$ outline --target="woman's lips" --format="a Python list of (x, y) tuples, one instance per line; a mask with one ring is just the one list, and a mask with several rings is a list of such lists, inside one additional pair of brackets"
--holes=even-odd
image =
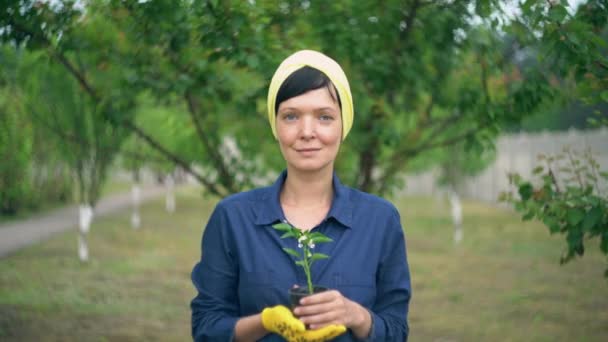
[(296, 149), (296, 152), (305, 156), (309, 156), (314, 154), (320, 150), (320, 148), (305, 148), (301, 149)]

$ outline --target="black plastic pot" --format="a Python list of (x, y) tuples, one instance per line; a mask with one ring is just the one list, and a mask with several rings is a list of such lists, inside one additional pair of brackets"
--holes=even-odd
[[(289, 290), (289, 294), (290, 304), (291, 310), (295, 309), (295, 307), (299, 305), (299, 301), (303, 298), (310, 295), (308, 290), (308, 286), (304, 286), (294, 287)], [(318, 286), (313, 286), (313, 294), (321, 292), (328, 290), (328, 287)]]

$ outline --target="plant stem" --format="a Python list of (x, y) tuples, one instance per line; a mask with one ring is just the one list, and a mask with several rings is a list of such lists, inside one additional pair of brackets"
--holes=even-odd
[(556, 177), (552, 169), (552, 163), (549, 161), (547, 161), (547, 166), (549, 175), (555, 187), (557, 193), (561, 193), (559, 185)]
[(306, 275), (309, 294), (313, 294), (313, 289), (310, 271), (310, 264), (308, 259), (308, 255), (309, 253), (308, 248), (306, 244), (304, 244), (303, 249), (304, 259), (303, 257), (304, 263), (304, 270)]

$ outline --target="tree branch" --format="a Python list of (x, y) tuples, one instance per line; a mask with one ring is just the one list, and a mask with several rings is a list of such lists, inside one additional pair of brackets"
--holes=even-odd
[(195, 127), (197, 134), (202, 142), (213, 162), (215, 167), (218, 171), (223, 184), (229, 192), (235, 192), (237, 191), (234, 186), (234, 179), (232, 174), (228, 172), (226, 165), (222, 157), (217, 150), (217, 146), (213, 146), (209, 140), (202, 127), (202, 124), (198, 115), (199, 110), (195, 100), (189, 90), (187, 90), (184, 95), (189, 109), (190, 116)]
[(421, 3), (420, 0), (414, 0), (409, 10), (407, 15), (404, 19), (405, 25), (405, 29), (401, 32), (400, 37), (401, 38), (400, 45), (403, 46), (407, 41), (410, 35), (413, 25), (415, 19), (417, 15), (417, 11), (420, 7)]
[[(419, 154), (424, 151), (447, 146), (454, 144), (476, 134), (480, 130), (488, 126), (492, 123), (489, 121), (481, 125), (456, 136), (444, 139), (444, 140), (431, 143), (432, 139), (427, 139), (425, 143), (421, 144), (414, 148), (400, 150), (400, 154), (394, 155), (389, 166), (382, 175), (379, 182), (382, 183), (381, 192), (386, 190), (385, 184), (387, 184), (387, 180), (395, 175), (403, 165), (404, 162), (408, 159)], [(437, 135), (428, 135), (432, 137)]]
[(202, 184), (213, 194), (221, 197), (227, 194), (221, 191), (212, 183), (200, 174), (192, 169), (191, 165), (166, 149), (165, 147), (159, 144), (159, 143), (130, 121), (123, 120), (123, 125), (128, 128), (134, 132), (151, 146), (162, 154), (170, 161), (177, 165), (181, 166), (184, 170), (189, 173), (193, 176)]
[(51, 42), (43, 33), (35, 32), (14, 21), (13, 19), (9, 18), (9, 22), (13, 28), (41, 41), (47, 48), (52, 57), (58, 61), (72, 74), (87, 93), (97, 102), (100, 100), (96, 92), (91, 85), (87, 82), (86, 77), (75, 68), (67, 58), (65, 55), (59, 52), (53, 47)]
[(481, 83), (483, 91), (485, 103), (487, 105), (491, 103), (491, 99), (488, 87), (488, 79), (487, 72), (488, 74), (487, 67), (487, 62), (483, 55), (481, 54), (480, 53), (478, 57), (480, 61), (481, 75), (480, 74), (481, 79)]
[[(64, 129), (52, 124), (41, 115), (38, 114), (36, 110), (30, 107), (29, 113), (35, 117), (36, 121), (51, 132), (59, 137), (64, 141), (66, 141), (78, 147), (87, 149), (91, 147), (89, 142), (85, 141), (76, 135), (70, 134)], [(150, 155), (146, 155), (137, 151), (130, 151), (122, 148), (120, 154), (134, 160), (150, 162), (160, 164), (166, 161), (166, 158), (159, 158), (156, 156)], [(112, 148), (101, 143), (97, 148), (102, 155), (107, 155)]]
[(52, 56), (57, 60), (76, 78), (78, 82), (92, 98), (96, 103), (100, 102), (101, 100), (97, 93), (93, 88), (88, 82), (84, 74), (80, 73), (71, 63), (64, 54), (57, 52), (53, 47), (52, 49), (49, 45), (49, 49)]
[[(189, 173), (209, 190), (213, 194), (219, 196), (226, 195), (221, 191), (212, 183), (192, 168), (187, 162), (168, 150), (131, 121), (127, 120), (121, 120), (120, 124), (129, 129), (145, 141), (154, 149), (158, 151), (170, 161), (182, 167), (185, 171)], [(59, 61), (79, 83), (90, 97), (97, 103), (101, 102), (101, 99), (93, 87), (89, 83), (85, 75), (81, 73), (76, 69), (65, 55), (53, 48), (51, 42), (43, 35), (35, 33), (12, 20), (8, 22), (16, 29), (33, 37), (40, 40), (47, 48), (52, 57)]]

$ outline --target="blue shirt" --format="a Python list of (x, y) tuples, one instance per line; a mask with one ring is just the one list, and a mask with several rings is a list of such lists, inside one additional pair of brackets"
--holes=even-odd
[[(202, 255), (192, 272), (192, 280), (199, 294), (192, 300), (192, 336), (197, 341), (230, 341), (238, 318), (259, 313), (265, 308), (281, 304), (289, 307), (288, 290), (295, 284), (307, 284), (303, 268), (294, 264), (295, 259), (283, 251), (283, 247), (297, 249), (297, 241), (292, 238), (280, 239), (281, 233), (271, 226), (285, 219), (279, 200), (279, 195), (287, 174), (285, 170), (273, 185), (229, 196), (218, 203), (209, 220), (202, 237)], [(411, 290), (404, 235), (398, 211), (391, 203), (378, 197), (345, 186), (333, 175), (334, 196), (328, 216), (312, 231), (318, 231), (332, 238), (333, 242), (318, 244), (314, 251), (330, 255), (329, 259), (315, 261), (312, 267), (313, 284), (338, 290), (345, 296), (368, 309), (372, 317), (371, 341), (406, 341), (409, 329), (407, 319)], [(355, 337), (349, 331), (333, 341), (356, 341)], [(268, 334), (261, 341), (284, 341), (278, 335)]]

